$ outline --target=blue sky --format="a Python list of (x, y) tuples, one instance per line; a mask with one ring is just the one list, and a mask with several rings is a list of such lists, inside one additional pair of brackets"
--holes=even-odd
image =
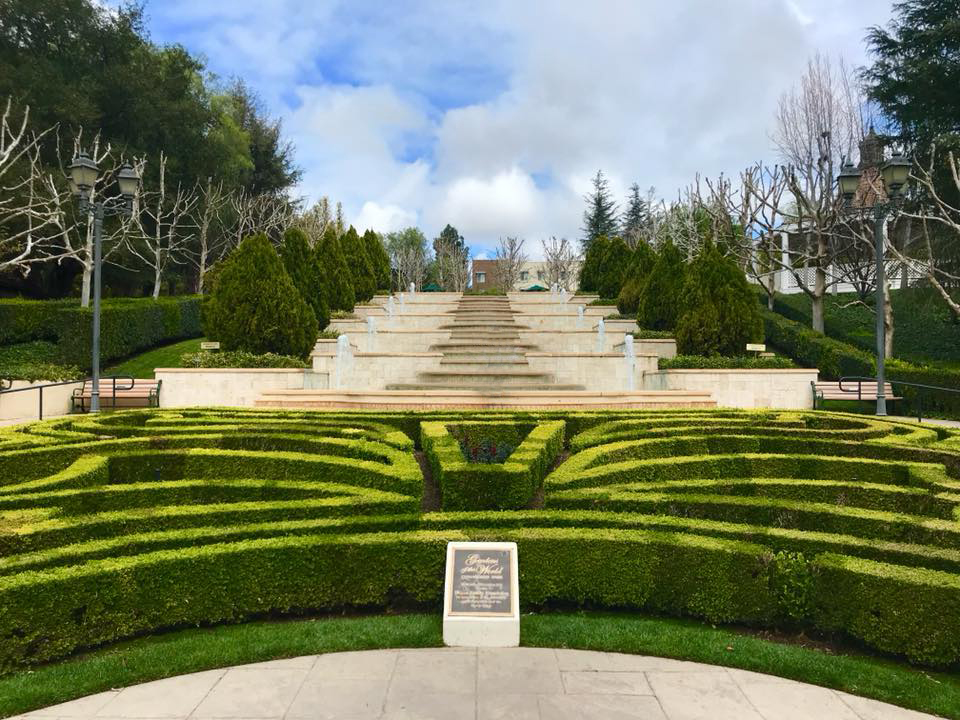
[(324, 194), (342, 202), (350, 222), (383, 231), (417, 223), (431, 238), (449, 221), (457, 227), (478, 254), (490, 248), (501, 235), (521, 235), (535, 256), (540, 239), (552, 235), (578, 238), (584, 193), (594, 172), (602, 167), (620, 198), (634, 181), (669, 198), (698, 173), (736, 172), (756, 161), (775, 159), (770, 138), (778, 98), (797, 81), (809, 56), (819, 51), (857, 65), (866, 61), (862, 41), (866, 26), (888, 22), (890, 0), (675, 0), (669, 3), (634, 0), (525, 2), (521, 0), (399, 2), (303, 0), (149, 0), (147, 7), (148, 26), (154, 41), (181, 44), (207, 58), (211, 70), (224, 77), (241, 76), (259, 92), (272, 113), (282, 118), (305, 174), (297, 193), (312, 201)]

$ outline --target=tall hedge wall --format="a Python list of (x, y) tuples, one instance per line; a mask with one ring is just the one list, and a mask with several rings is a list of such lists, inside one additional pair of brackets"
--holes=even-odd
[[(101, 311), (101, 363), (116, 360), (167, 342), (201, 336), (200, 296), (187, 296), (157, 299), (139, 298), (105, 299)], [(74, 301), (38, 301), (14, 299), (0, 301), (0, 345), (13, 345), (43, 340), (56, 344), (56, 362), (89, 369), (91, 352), (93, 309), (77, 307)]]

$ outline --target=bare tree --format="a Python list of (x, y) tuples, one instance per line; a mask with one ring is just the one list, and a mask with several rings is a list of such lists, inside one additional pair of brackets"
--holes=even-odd
[[(960, 284), (960, 271), (945, 262), (946, 248), (960, 243), (960, 207), (953, 206), (936, 187), (935, 176), (936, 151), (931, 153), (930, 167), (916, 167), (913, 176), (926, 200), (917, 212), (904, 212), (903, 215), (920, 225), (920, 242), (905, 244), (899, 249), (892, 243), (888, 245), (888, 250), (905, 268), (904, 272), (913, 272), (922, 276), (937, 292), (955, 316), (960, 320), (960, 303), (951, 295), (949, 288)], [(948, 173), (960, 194), (960, 160), (951, 151), (946, 158)]]
[(495, 274), (498, 287), (508, 292), (513, 290), (519, 278), (522, 266), (527, 262), (528, 257), (523, 251), (525, 240), (512, 236), (508, 236), (499, 240), (495, 255)]
[(222, 182), (215, 183), (209, 177), (204, 185), (200, 185), (194, 190), (195, 202), (187, 226), (195, 228), (194, 239), (183, 248), (183, 258), (196, 269), (197, 275), (196, 293), (203, 294), (205, 287), (205, 276), (210, 267), (222, 257), (231, 239), (224, 227), (223, 215), (231, 200), (230, 194), (224, 190)]
[(280, 244), (284, 231), (294, 224), (297, 206), (287, 198), (266, 194), (252, 194), (242, 189), (231, 197), (231, 203), (235, 219), (231, 234), (231, 247), (235, 247), (246, 237), (253, 234), (264, 233), (276, 244)]
[(470, 259), (469, 248), (461, 243), (457, 244), (441, 242), (435, 244), (435, 265), (440, 286), (446, 291), (457, 292), (463, 292), (466, 288), (469, 278), (469, 263)]
[[(841, 60), (836, 71), (829, 59), (819, 54), (811, 59), (799, 85), (781, 98), (776, 118), (775, 144), (787, 166), (785, 173), (788, 190), (794, 201), (794, 211), (790, 221), (793, 235), (800, 240), (788, 249), (788, 260), (779, 264), (795, 276), (798, 287), (811, 298), (813, 329), (824, 331), (824, 299), (829, 287), (840, 280), (829, 271), (836, 257), (844, 251), (846, 240), (835, 233), (843, 212), (843, 205), (835, 186), (836, 170), (844, 158), (850, 158), (863, 134), (864, 117), (854, 78)], [(808, 283), (807, 270), (813, 271), (813, 284)]]
[(54, 128), (48, 128), (37, 134), (29, 132), (29, 107), (25, 108), (19, 122), (14, 119), (11, 101), (8, 99), (0, 121), (0, 269), (18, 267), (24, 272), (29, 272), (29, 262), (44, 229), (51, 221), (48, 204), (44, 201), (43, 182), (43, 171), (40, 159), (41, 140)]
[[(59, 172), (45, 172), (42, 182), (45, 208), (48, 219), (43, 239), (38, 244), (39, 256), (33, 262), (54, 261), (59, 263), (69, 260), (77, 262), (82, 268), (81, 307), (89, 307), (94, 263), (94, 228), (93, 205), (99, 197), (109, 195), (108, 191), (115, 183), (117, 173), (123, 162), (114, 156), (109, 144), (103, 144), (98, 133), (89, 146), (89, 155), (99, 168), (98, 176), (88, 195), (89, 203), (85, 214), (81, 216), (69, 186), (68, 173), (58, 140), (56, 154), (59, 161)], [(127, 219), (121, 218), (104, 227), (101, 237), (101, 258), (105, 262), (122, 247), (129, 223)], [(73, 154), (77, 155), (83, 146), (82, 130), (74, 137)]]
[(398, 248), (395, 252), (393, 259), (398, 281), (401, 291), (406, 291), (411, 282), (417, 290), (422, 287), (427, 265), (426, 257), (422, 249), (411, 245)]
[(567, 289), (571, 281), (575, 279), (580, 266), (580, 257), (573, 244), (566, 238), (557, 238), (553, 236), (548, 240), (541, 240), (546, 267), (546, 281), (551, 287), (555, 284), (562, 288)]
[(330, 209), (330, 203), (328, 197), (324, 196), (306, 211), (297, 215), (294, 224), (306, 234), (310, 243), (311, 247), (315, 247), (322, 238), (327, 229), (334, 221)]
[[(159, 177), (157, 189), (143, 193), (142, 206), (134, 215), (134, 221), (137, 232), (128, 238), (128, 249), (154, 272), (154, 281), (152, 295), (154, 299), (159, 297), (164, 272), (171, 263), (179, 264), (185, 261), (182, 257), (186, 245), (193, 240), (196, 228), (192, 221), (191, 215), (199, 199), (193, 190), (184, 188), (178, 184), (175, 189), (169, 187), (166, 176), (167, 158), (161, 151), (159, 162)], [(141, 177), (143, 162), (140, 162), (140, 173)]]

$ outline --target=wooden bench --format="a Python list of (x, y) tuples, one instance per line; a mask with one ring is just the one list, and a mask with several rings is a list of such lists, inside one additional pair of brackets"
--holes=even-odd
[[(861, 382), (849, 380), (843, 383), (843, 390), (839, 382), (811, 382), (813, 397), (813, 407), (817, 408), (819, 402), (826, 400), (855, 401), (876, 401), (877, 395), (878, 383), (866, 381)], [(887, 382), (884, 386), (886, 400), (891, 401), (901, 400), (902, 398), (894, 394), (891, 384)]]
[[(114, 379), (101, 379), (100, 384), (100, 408), (105, 409), (159, 407), (159, 394), (162, 381), (141, 379), (133, 380), (132, 387), (128, 378), (117, 378), (114, 390)], [(92, 381), (86, 380), (81, 388), (75, 389), (72, 398), (72, 411), (89, 412), (92, 390)]]

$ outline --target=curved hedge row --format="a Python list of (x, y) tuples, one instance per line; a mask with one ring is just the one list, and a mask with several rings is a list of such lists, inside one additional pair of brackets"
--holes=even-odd
[[(244, 619), (260, 615), (411, 605), (440, 607), (445, 542), (457, 539), (514, 540), (520, 548), (521, 600), (527, 607), (563, 605), (640, 609), (764, 627), (799, 627), (843, 634), (919, 663), (954, 667), (960, 660), (960, 433), (841, 414), (716, 411), (484, 413), (481, 420), (456, 413), (323, 413), (221, 409), (215, 410), (141, 411), (62, 419), (0, 431), (0, 672), (58, 658), (86, 647), (161, 629)], [(504, 428), (523, 428), (524, 438), (502, 465), (470, 462), (454, 435), (484, 432), (506, 437)], [(442, 498), (432, 502), (415, 452), (420, 443)]]

